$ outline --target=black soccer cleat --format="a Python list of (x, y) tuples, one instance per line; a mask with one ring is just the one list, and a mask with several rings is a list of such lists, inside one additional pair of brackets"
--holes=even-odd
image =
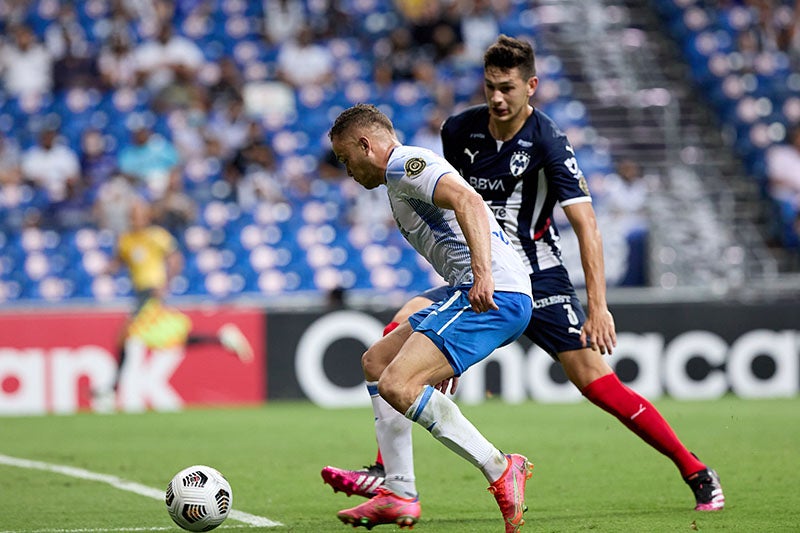
[(718, 475), (711, 467), (706, 469), (696, 472), (686, 477), (685, 481), (690, 487), (695, 495), (696, 503), (695, 511), (716, 511), (724, 509), (725, 499)]

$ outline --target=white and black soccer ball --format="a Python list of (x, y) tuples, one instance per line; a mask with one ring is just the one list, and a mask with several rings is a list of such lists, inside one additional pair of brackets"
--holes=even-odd
[(168, 484), (165, 496), (165, 502), (170, 516), (177, 525), (186, 530), (196, 532), (212, 530), (221, 524), (227, 517), (232, 507), (232, 491), (230, 485), (221, 473), (215, 469), (205, 465), (195, 465), (184, 469), (177, 473)]

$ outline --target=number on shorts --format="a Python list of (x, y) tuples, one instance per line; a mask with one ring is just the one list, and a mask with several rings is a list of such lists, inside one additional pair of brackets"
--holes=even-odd
[(578, 325), (579, 321), (578, 317), (573, 308), (571, 304), (564, 304), (563, 307), (566, 311), (568, 320), (571, 325)]

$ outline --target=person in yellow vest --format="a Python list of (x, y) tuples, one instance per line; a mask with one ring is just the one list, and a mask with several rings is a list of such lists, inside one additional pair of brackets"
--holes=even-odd
[(197, 344), (216, 344), (235, 354), (242, 362), (249, 362), (253, 357), (252, 349), (247, 339), (235, 324), (225, 323), (215, 334), (194, 332), (190, 318), (178, 310), (164, 305), (164, 299), (168, 293), (170, 280), (183, 269), (183, 257), (173, 236), (163, 227), (153, 224), (150, 205), (140, 198), (132, 204), (130, 212), (130, 228), (118, 237), (115, 256), (108, 265), (107, 272), (114, 273), (124, 266), (128, 271), (135, 295), (134, 309), (121, 331), (118, 343), (119, 365), (113, 388), (116, 392), (125, 362), (125, 342), (134, 336), (151, 349), (167, 348), (183, 345), (189, 346)]

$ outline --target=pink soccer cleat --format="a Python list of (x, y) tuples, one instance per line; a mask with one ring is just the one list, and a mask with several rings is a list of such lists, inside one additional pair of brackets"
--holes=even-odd
[(518, 454), (506, 455), (509, 463), (504, 474), (490, 485), (488, 489), (494, 496), (504, 517), (506, 533), (516, 533), (524, 523), (523, 514), (527, 509), (524, 500), (526, 481), (532, 477), (533, 464), (528, 461), (526, 457)]
[(377, 490), (383, 485), (385, 477), (385, 471), (382, 464), (377, 463), (360, 470), (346, 470), (337, 468), (330, 466), (326, 466), (321, 472), (324, 483), (330, 484), (335, 492), (344, 492), (347, 496), (356, 495), (371, 498), (377, 494)]
[(419, 520), (421, 512), (418, 498), (403, 498), (384, 488), (379, 488), (375, 497), (353, 508), (340, 511), (337, 516), (343, 523), (352, 525), (353, 527), (364, 526), (369, 530), (376, 525), (383, 524), (396, 524), (401, 528), (413, 529), (413, 525)]

